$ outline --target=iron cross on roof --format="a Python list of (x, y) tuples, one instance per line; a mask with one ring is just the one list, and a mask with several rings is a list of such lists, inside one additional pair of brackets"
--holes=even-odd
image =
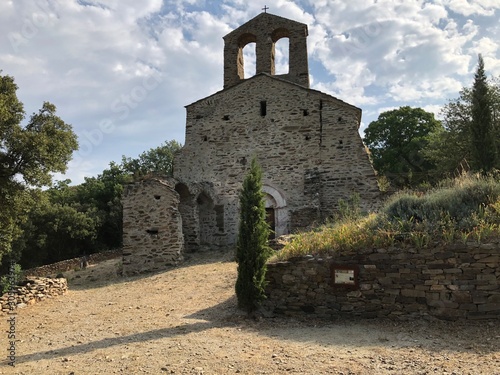
[(267, 13), (267, 10), (270, 8), (266, 6), (268, 5), (265, 5), (264, 8), (261, 9), (264, 10), (265, 13)]

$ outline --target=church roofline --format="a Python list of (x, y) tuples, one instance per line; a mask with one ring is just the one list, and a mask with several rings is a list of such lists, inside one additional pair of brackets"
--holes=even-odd
[(238, 83), (234, 85), (216, 92), (206, 97), (200, 99), (185, 106), (186, 109), (202, 101), (213, 97), (236, 88), (240, 86), (240, 85), (244, 85), (258, 77), (266, 76), (267, 77), (287, 84), (301, 89), (306, 91), (311, 92), (327, 97), (361, 112), (362, 109), (335, 97), (331, 95), (318, 90), (312, 89), (290, 81), (283, 79), (279, 78), (279, 76), (271, 75), (267, 73), (263, 72), (255, 75)]
[(299, 22), (283, 17), (279, 16), (269, 13), (261, 13), (240, 26), (224, 36), (223, 35), (223, 39), (229, 38), (233, 35), (237, 35), (244, 31), (248, 28), (251, 28), (252, 24), (257, 22), (261, 19), (267, 19), (270, 21), (278, 23), (285, 23), (289, 25), (293, 25), (305, 28), (307, 37), (308, 32), (308, 28), (307, 24)]

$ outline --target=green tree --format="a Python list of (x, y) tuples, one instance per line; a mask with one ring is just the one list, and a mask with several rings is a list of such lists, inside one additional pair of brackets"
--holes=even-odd
[[(500, 158), (498, 154), (500, 147), (500, 83), (498, 79), (493, 79), (488, 83), (484, 78), (484, 67), (478, 66), (476, 74), (477, 80), (472, 88), (464, 87), (460, 92), (458, 98), (451, 100), (443, 107), (441, 114), (443, 127), (437, 132), (433, 133), (429, 139), (429, 144), (424, 154), (436, 164), (437, 172), (442, 176), (453, 176), (469, 170), (478, 171), (486, 171), (495, 168), (500, 170)], [(476, 126), (481, 127), (481, 111), (477, 109), (482, 105), (488, 104), (489, 108), (486, 112), (486, 119), (491, 118), (491, 125), (482, 130)], [(484, 150), (484, 156), (478, 154), (482, 151), (476, 149), (482, 142)], [(485, 139), (481, 140), (485, 133), (490, 135)], [(478, 97), (480, 92), (485, 95), (482, 99)], [(474, 86), (478, 87), (475, 94)], [(487, 161), (481, 161), (481, 156)]]
[[(86, 177), (84, 182), (73, 187), (70, 180), (58, 181), (50, 188), (40, 193), (38, 199), (33, 199), (39, 204), (32, 204), (26, 219), (19, 227), (25, 234), (13, 243), (13, 250), (24, 267), (31, 267), (77, 256), (120, 247), (122, 243), (122, 210), (121, 197), (124, 185), (139, 177), (144, 173), (151, 173), (156, 166), (170, 166), (167, 173), (165, 167), (161, 174), (170, 174), (174, 150), (179, 146), (174, 140), (161, 147), (143, 153), (139, 159), (126, 159), (135, 162), (128, 165), (129, 169), (113, 162), (100, 174), (95, 177)], [(135, 175), (132, 166), (137, 167)], [(171, 152), (166, 152), (167, 147)]]
[(39, 187), (49, 185), (51, 181), (51, 172), (64, 172), (74, 150), (78, 148), (77, 138), (70, 125), (63, 122), (56, 114), (56, 107), (52, 104), (45, 102), (39, 112), (32, 115), (25, 126), (21, 125), (25, 115), (23, 105), (19, 100), (16, 93), (18, 88), (11, 76), (0, 76), (0, 205), (2, 209), (0, 215), (0, 257), (11, 250), (12, 241), (21, 234), (20, 226), (26, 219), (31, 203), (28, 187)]
[(24, 234), (13, 243), (13, 251), (17, 256), (24, 268), (33, 267), (100, 251), (120, 247), (122, 243), (122, 215), (121, 194), (123, 190), (123, 184), (131, 180), (130, 176), (126, 174), (114, 163), (110, 163), (110, 167), (96, 177), (87, 177), (81, 185), (70, 186), (71, 180), (59, 181), (51, 188), (39, 193), (38, 199), (29, 212), (28, 219), (20, 226)]
[(489, 85), (488, 85), (484, 69), (484, 62), (481, 55), (479, 55), (477, 69), (475, 74), (475, 78), (472, 90), (471, 127), (471, 141), (473, 160), (473, 165), (474, 169), (479, 171), (488, 172), (494, 168), (496, 159), (496, 143), (493, 137), (492, 108)]
[(14, 251), (21, 253), (20, 262), (23, 268), (29, 268), (79, 256), (93, 247), (97, 232), (98, 222), (89, 213), (77, 211), (76, 207), (49, 202), (48, 195), (44, 192), (40, 202), (31, 210), (28, 220), (22, 225), (23, 233), (13, 244)]
[(397, 109), (381, 113), (376, 121), (371, 122), (365, 131), (364, 141), (370, 151), (375, 170), (380, 174), (386, 176), (395, 186), (413, 186), (433, 178), (431, 173), (435, 166), (422, 152), (426, 148), (430, 134), (440, 129), (440, 122), (434, 118), (434, 114), (427, 112), (420, 108), (413, 108), (405, 106)]
[(468, 88), (464, 88), (460, 91), (459, 98), (452, 100), (441, 109), (442, 127), (437, 131), (429, 135), (429, 143), (424, 153), (436, 166), (436, 173), (444, 177), (450, 177), (464, 170), (468, 170), (468, 161), (472, 160), (470, 142), (471, 96), (471, 90)]
[(92, 212), (99, 224), (97, 230), (96, 246), (99, 246), (94, 251), (102, 249), (119, 248), (122, 244), (122, 209), (121, 198), (123, 190), (123, 186), (127, 183), (132, 181), (132, 178), (118, 165), (111, 161), (109, 168), (104, 170), (98, 177), (85, 178), (85, 182), (77, 186), (76, 191), (76, 198), (80, 207), (79, 211)]
[(174, 140), (166, 142), (160, 146), (141, 153), (138, 158), (132, 158), (123, 156), (122, 159), (121, 167), (123, 171), (132, 175), (136, 178), (151, 174), (166, 176), (173, 176), (173, 164), (174, 154), (182, 148), (181, 144)]
[(268, 247), (269, 227), (266, 221), (266, 216), (264, 198), (262, 190), (262, 172), (255, 158), (252, 161), (250, 170), (243, 183), (242, 191), (240, 193), (240, 216), (236, 258), (238, 265), (238, 274), (235, 287), (239, 307), (250, 313), (256, 310), (265, 296), (265, 284), (266, 262), (270, 254), (270, 248)]

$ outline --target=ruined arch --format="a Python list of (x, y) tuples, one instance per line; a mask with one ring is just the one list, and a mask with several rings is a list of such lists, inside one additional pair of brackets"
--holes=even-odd
[(206, 191), (201, 191), (196, 200), (198, 218), (199, 222), (199, 239), (200, 249), (205, 249), (210, 247), (214, 243), (213, 238), (214, 235), (217, 231), (217, 221), (215, 208), (214, 201), (210, 195)]
[(274, 217), (274, 229), (276, 237), (289, 233), (289, 215), (286, 200), (283, 193), (282, 193), (275, 188), (269, 185), (264, 184), (262, 190), (264, 195), (266, 210), (268, 217)]
[(184, 238), (184, 247), (186, 252), (194, 252), (199, 246), (198, 234), (199, 232), (199, 220), (196, 212), (195, 197), (189, 190), (189, 188), (183, 183), (177, 183), (175, 186), (175, 190), (179, 195), (179, 210), (182, 220), (182, 230)]

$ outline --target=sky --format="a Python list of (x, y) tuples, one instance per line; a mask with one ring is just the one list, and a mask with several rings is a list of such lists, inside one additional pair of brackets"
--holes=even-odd
[[(71, 179), (73, 184), (82, 183), (85, 177), (97, 176), (113, 161), (120, 163), (122, 156), (134, 157), (169, 140), (184, 141), (186, 105), (219, 91), (223, 88), (223, 36), (259, 14), (266, 4), (270, 13), (308, 24), (308, 50), (311, 87), (334, 96), (364, 110), (359, 134), (382, 112), (407, 105), (436, 113), (451, 99), (457, 98), (462, 87), (472, 85), (478, 53), (482, 53), (488, 77), (500, 77), (500, 0), (278, 0), (259, 3), (240, 0), (205, 1), (198, 0), (1, 0), (0, 6), (0, 74), (13, 76), (19, 88), (17, 93), (28, 116), (40, 109), (45, 100), (57, 106), (57, 115), (72, 126), (79, 139), (80, 149), (75, 152), (65, 175), (55, 174), (55, 180)], [(277, 44), (277, 74), (286, 72), (287, 60), (286, 39)], [(245, 76), (250, 78), (255, 71), (253, 46), (245, 47)]]

